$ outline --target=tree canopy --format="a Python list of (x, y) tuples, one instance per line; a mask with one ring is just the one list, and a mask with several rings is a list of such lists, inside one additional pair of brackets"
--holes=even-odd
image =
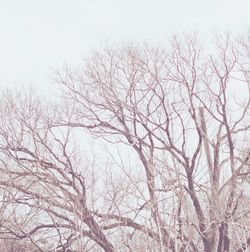
[[(166, 46), (128, 45), (95, 52), (88, 56), (78, 69), (65, 68), (55, 73), (55, 84), (61, 94), (58, 102), (49, 102), (30, 92), (3, 92), (0, 107), (0, 139), (1, 237), (4, 241), (28, 241), (34, 245), (34, 251), (207, 251), (246, 251), (250, 243), (249, 189), (250, 159), (249, 145), (250, 115), (250, 35), (236, 36), (214, 34), (212, 46), (202, 46), (195, 35), (173, 36)], [(88, 134), (98, 141), (105, 143), (106, 147), (88, 159), (84, 150), (91, 147), (85, 145)], [(99, 155), (103, 162), (98, 162)]]

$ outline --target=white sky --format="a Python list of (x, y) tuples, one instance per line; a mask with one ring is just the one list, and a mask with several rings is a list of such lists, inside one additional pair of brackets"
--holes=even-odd
[(37, 0), (0, 0), (0, 89), (8, 86), (33, 85), (45, 90), (52, 81), (52, 75), (51, 68), (59, 67), (65, 62), (70, 64), (77, 65), (83, 56), (90, 49), (107, 44), (134, 41), (155, 41), (164, 43), (168, 35), (180, 31), (191, 31), (196, 30), (207, 36), (212, 29), (237, 31), (244, 31), (250, 28), (250, 0), (165, 0)]

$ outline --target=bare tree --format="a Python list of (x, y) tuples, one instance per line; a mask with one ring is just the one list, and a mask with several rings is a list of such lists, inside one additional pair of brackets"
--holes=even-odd
[[(2, 111), (1, 132), (1, 149), (2, 157), (1, 161), (2, 165), (1, 170), (2, 178), (0, 184), (8, 194), (8, 201), (11, 205), (7, 209), (12, 212), (13, 218), (15, 222), (12, 227), (4, 226), (2, 230), (2, 235), (11, 238), (15, 237), (20, 239), (29, 238), (43, 251), (40, 244), (56, 235), (58, 247), (61, 251), (65, 251), (75, 240), (80, 239), (85, 236), (93, 240), (106, 251), (113, 251), (113, 247), (106, 237), (102, 230), (96, 222), (91, 211), (87, 206), (86, 197), (86, 190), (83, 173), (84, 173), (84, 164), (80, 164), (78, 158), (74, 150), (74, 145), (70, 146), (71, 130), (69, 127), (62, 131), (54, 130), (52, 126), (54, 115), (50, 116), (50, 111), (31, 95), (22, 97), (6, 95), (6, 101), (5, 106)], [(35, 216), (34, 222), (24, 220), (31, 217), (31, 215)], [(42, 236), (37, 236), (36, 233), (42, 233)], [(85, 230), (84, 226), (89, 227), (89, 230)], [(17, 216), (17, 210), (21, 211)]]
[[(167, 48), (144, 46), (126, 46), (95, 53), (85, 60), (83, 68), (76, 71), (66, 68), (57, 74), (57, 82), (63, 93), (62, 103), (57, 106), (45, 105), (31, 95), (23, 98), (6, 95), (2, 105), (0, 133), (1, 137), (1, 174), (0, 185), (8, 197), (9, 210), (16, 225), (11, 227), (7, 225), (0, 229), (4, 235), (19, 238), (28, 238), (43, 251), (42, 236), (55, 237), (58, 249), (90, 249), (96, 244), (105, 251), (141, 251), (139, 247), (145, 251), (245, 251), (250, 244), (249, 207), (249, 154), (250, 76), (250, 47), (246, 38), (232, 38), (228, 35), (222, 36), (215, 34), (212, 52), (202, 49), (195, 36), (173, 37)], [(108, 163), (98, 168), (106, 174), (95, 181), (96, 174), (92, 175), (83, 165), (80, 146), (76, 146), (80, 136), (87, 133), (106, 141), (107, 147), (103, 152)], [(26, 215), (39, 219), (39, 223), (30, 220), (25, 224)], [(33, 214), (16, 214), (16, 209), (20, 208)], [(87, 129), (84, 134), (80, 129)]]

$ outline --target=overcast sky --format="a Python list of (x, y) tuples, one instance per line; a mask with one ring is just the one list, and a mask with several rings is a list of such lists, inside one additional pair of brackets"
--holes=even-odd
[(181, 31), (199, 31), (203, 36), (207, 36), (212, 29), (237, 31), (244, 31), (250, 28), (250, 0), (165, 0), (37, 0), (0, 0), (0, 87), (28, 85), (38, 86), (42, 89), (46, 89), (51, 82), (52, 76), (51, 68), (60, 67), (64, 63), (76, 65), (80, 63), (82, 57), (91, 49), (109, 44), (131, 41), (154, 41), (163, 43), (170, 34)]

